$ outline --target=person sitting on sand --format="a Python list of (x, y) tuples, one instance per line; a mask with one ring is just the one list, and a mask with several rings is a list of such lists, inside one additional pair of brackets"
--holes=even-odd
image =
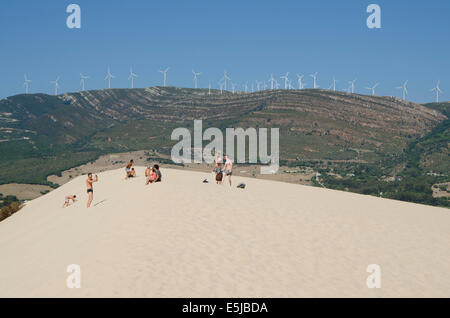
[(146, 181), (146, 185), (148, 185), (150, 183), (155, 183), (158, 178), (156, 171), (156, 169), (154, 168), (152, 168), (150, 174), (147, 176)]
[(162, 175), (160, 171), (159, 166), (158, 164), (155, 164), (153, 168), (154, 168), (156, 173), (157, 177), (155, 182), (161, 182), (162, 180)]
[(62, 207), (63, 208), (68, 207), (69, 205), (70, 200), (72, 200), (73, 203), (77, 202), (76, 201), (76, 195), (69, 195), (65, 197), (65, 202)]
[(87, 204), (87, 208), (90, 208), (90, 206), (93, 200), (93, 184), (94, 182), (98, 182), (98, 177), (99, 176), (95, 175), (95, 179), (92, 178), (92, 173), (88, 173), (88, 177), (86, 181), (87, 191), (88, 196), (89, 196)]
[(224, 175), (225, 177), (228, 176), (228, 178), (230, 186), (232, 185), (231, 179), (232, 173), (233, 164), (231, 160), (228, 156), (224, 156), (225, 162), (224, 171)]
[(134, 163), (134, 160), (130, 160), (130, 161), (126, 166), (126, 179), (125, 177), (126, 181), (130, 176), (132, 174), (132, 170), (131, 170)]
[(145, 176), (146, 178), (150, 176), (152, 172), (152, 168), (149, 166), (148, 166), (145, 171)]
[(162, 175), (159, 169), (159, 165), (157, 164), (155, 164), (151, 170), (151, 173), (147, 176), (146, 181), (146, 185), (150, 184), (148, 183), (154, 183), (163, 181), (162, 180)]
[(132, 168), (131, 171), (128, 176), (129, 178), (136, 177), (136, 173), (134, 168)]

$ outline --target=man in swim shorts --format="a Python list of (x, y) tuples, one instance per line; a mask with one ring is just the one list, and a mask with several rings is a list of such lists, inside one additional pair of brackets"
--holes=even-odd
[(224, 172), (224, 177), (228, 176), (228, 178), (230, 186), (232, 185), (231, 179), (232, 173), (233, 164), (231, 160), (228, 156), (224, 156), (225, 162), (224, 169), (223, 174)]
[(95, 175), (95, 179), (93, 179), (92, 174), (93, 173), (89, 173), (86, 181), (87, 191), (88, 197), (87, 208), (90, 208), (90, 206), (93, 200), (93, 183), (98, 181), (98, 177), (99, 176)]

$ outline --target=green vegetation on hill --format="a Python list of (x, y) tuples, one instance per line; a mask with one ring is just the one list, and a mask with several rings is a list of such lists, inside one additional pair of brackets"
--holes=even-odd
[(449, 149), (450, 141), (450, 102), (445, 103), (440, 103), (426, 104), (425, 106), (438, 111), (447, 116), (447, 119), (442, 122), (432, 130), (430, 134), (414, 143), (415, 148), (414, 152), (419, 161), (419, 165), (422, 169), (422, 170), (439, 174), (444, 174), (448, 175), (450, 171), (450, 153)]
[[(450, 170), (449, 150), (450, 134), (450, 120), (446, 119), (437, 126), (432, 129), (427, 135), (411, 142), (406, 149), (400, 162), (405, 161), (405, 167), (397, 175), (393, 181), (386, 181), (383, 177), (385, 174), (376, 166), (358, 165), (354, 167), (354, 176), (341, 178), (337, 178), (333, 175), (328, 174), (324, 171), (323, 183), (329, 188), (338, 189), (384, 197), (400, 200), (431, 205), (450, 207), (450, 201), (448, 197), (434, 198), (432, 188), (434, 184), (448, 182), (450, 178), (449, 174)], [(434, 104), (427, 106), (440, 111), (448, 116), (450, 103), (447, 103), (446, 107)], [(390, 165), (386, 163), (380, 166), (385, 168)]]
[(21, 207), (21, 203), (19, 201), (16, 196), (10, 196), (12, 195), (6, 196), (4, 198), (3, 194), (0, 193), (0, 222), (20, 210)]
[(47, 176), (55, 174), (60, 175), (62, 171), (67, 170), (75, 166), (81, 165), (96, 160), (100, 154), (99, 152), (63, 152), (53, 156), (34, 157), (7, 161), (0, 161), (0, 179), (2, 184), (14, 183), (37, 184), (48, 185), (52, 187), (58, 187), (47, 180)]
[(19, 201), (17, 197), (13, 195), (9, 195), (5, 196), (1, 193), (0, 194), (0, 208), (7, 206), (14, 202), (18, 202)]

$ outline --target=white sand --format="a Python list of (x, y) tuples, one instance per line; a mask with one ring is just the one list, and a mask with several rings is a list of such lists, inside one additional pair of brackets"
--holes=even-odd
[[(0, 223), (0, 297), (117, 297), (314, 297), (318, 296), (359, 297), (450, 297), (450, 210), (284, 183), (235, 177), (233, 187), (201, 183), (204, 178), (211, 178), (211, 174), (178, 170), (163, 170), (164, 182), (145, 187), (143, 176), (125, 182), (122, 169), (99, 174), (100, 182), (95, 185), (94, 207), (86, 209), (85, 177), (80, 177), (50, 193), (31, 202), (20, 212)], [(368, 264), (381, 265), (381, 289), (369, 289), (366, 285)], [(68, 264), (81, 265), (81, 289), (71, 289), (66, 287)], [(65, 195), (76, 193), (81, 200), (66, 209), (60, 209)], [(248, 184), (245, 190), (234, 188), (240, 180)], [(143, 174), (143, 168), (137, 168), (138, 173)]]

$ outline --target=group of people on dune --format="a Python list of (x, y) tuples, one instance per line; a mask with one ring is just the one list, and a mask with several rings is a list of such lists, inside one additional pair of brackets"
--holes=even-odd
[[(146, 181), (145, 185), (147, 185), (151, 183), (161, 182), (162, 180), (162, 175), (159, 169), (159, 166), (160, 165), (156, 164), (152, 167), (148, 166), (145, 171), (145, 175)], [(130, 160), (130, 161), (126, 166), (125, 171), (126, 169), (126, 175), (125, 180), (129, 179), (130, 178), (136, 177), (136, 172), (134, 168), (132, 167), (134, 163), (134, 160)]]
[[(231, 177), (232, 175), (233, 163), (231, 159), (227, 156), (221, 156), (217, 154), (215, 159), (214, 166), (212, 171), (215, 175), (216, 184), (223, 184), (224, 179), (228, 176), (228, 180), (230, 187), (232, 184)], [(158, 163), (152, 166), (154, 167), (147, 167), (145, 171), (145, 185), (152, 183), (162, 182), (162, 175), (159, 168)], [(92, 173), (88, 173), (86, 181), (87, 194), (88, 194), (87, 208), (90, 208), (93, 200), (93, 193), (94, 191), (93, 184), (99, 180), (97, 175), (94, 177)], [(133, 168), (134, 160), (130, 160), (125, 168), (125, 180), (136, 177), (137, 175), (135, 169)], [(63, 208), (69, 206), (70, 200), (75, 203), (77, 199), (77, 195), (67, 195), (64, 200)]]
[(225, 178), (228, 177), (229, 184), (231, 187), (232, 183), (231, 180), (233, 165), (232, 161), (226, 154), (223, 158), (218, 154), (217, 154), (215, 159), (215, 163), (212, 171), (215, 175), (216, 184), (222, 184)]
[[(160, 171), (159, 166), (160, 165), (156, 164), (152, 167), (147, 167), (145, 171), (146, 182), (145, 185), (152, 183), (161, 182), (162, 180), (162, 174)], [(88, 173), (86, 181), (86, 185), (88, 197), (87, 208), (90, 208), (93, 200), (93, 191), (94, 193), (93, 183), (98, 182), (98, 176), (93, 177), (93, 173)], [(129, 178), (133, 178), (137, 176), (135, 169), (133, 168), (134, 160), (130, 160), (130, 162), (126, 165), (125, 170), (126, 173), (125, 180), (128, 180)], [(69, 206), (70, 200), (74, 203), (78, 200), (76, 195), (67, 195), (63, 204), (62, 208)]]
[[(90, 208), (91, 204), (93, 200), (93, 194), (94, 190), (93, 187), (93, 183), (98, 182), (98, 177), (96, 174), (94, 179), (92, 173), (88, 173), (86, 181), (87, 192), (88, 196), (87, 208)], [(68, 206), (69, 206), (70, 201), (71, 199), (74, 204), (77, 200), (77, 196), (75, 195), (68, 195), (65, 197), (65, 201), (62, 207), (64, 208)]]

